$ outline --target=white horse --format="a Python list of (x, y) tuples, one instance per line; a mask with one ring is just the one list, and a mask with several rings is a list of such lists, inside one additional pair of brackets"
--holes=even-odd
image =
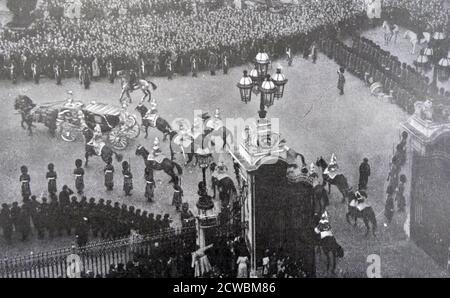
[(412, 45), (412, 47), (411, 54), (415, 54), (416, 50), (416, 47), (418, 43), (420, 44), (429, 43), (431, 38), (431, 34), (427, 32), (423, 32), (423, 34), (424, 38), (420, 40), (418, 39), (418, 35), (412, 31), (411, 30), (407, 30), (404, 34), (404, 38), (407, 39), (409, 39)]
[(152, 100), (151, 99), (151, 89), (156, 91), (157, 87), (153, 82), (142, 79), (138, 79), (132, 87), (130, 83), (130, 78), (128, 73), (124, 71), (118, 71), (117, 74), (122, 80), (122, 89), (119, 101), (122, 102), (124, 95), (126, 95), (126, 96), (131, 103), (131, 98), (130, 93), (136, 90), (140, 89), (143, 93), (144, 94), (142, 98), (141, 97), (141, 102), (144, 102), (145, 98), (149, 97), (148, 98), (148, 101)]

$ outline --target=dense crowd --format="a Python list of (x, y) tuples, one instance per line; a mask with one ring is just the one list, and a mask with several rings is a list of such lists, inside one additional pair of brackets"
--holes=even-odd
[[(176, 10), (168, 10), (158, 14), (145, 15), (139, 11), (135, 14), (76, 19), (48, 17), (36, 20), (29, 29), (19, 32), (5, 30), (1, 32), (0, 51), (0, 65), (10, 67), (13, 63), (17, 73), (31, 74), (30, 66), (33, 62), (37, 63), (41, 72), (52, 76), (54, 63), (61, 64), (65, 73), (72, 73), (75, 67), (83, 63), (91, 67), (95, 59), (101, 70), (100, 74), (105, 74), (107, 61), (113, 61), (113, 69), (133, 68), (140, 69), (143, 64), (146, 69), (143, 74), (158, 74), (165, 73), (168, 59), (173, 63), (175, 72), (185, 74), (192, 68), (192, 59), (197, 60), (199, 70), (222, 65), (223, 56), (227, 56), (230, 66), (250, 61), (262, 47), (275, 57), (285, 54), (285, 46), (290, 45), (294, 53), (300, 47), (305, 47), (305, 36), (329, 25), (335, 26), (351, 19), (362, 9), (351, 1), (336, 1), (327, 1), (325, 8), (315, 1), (308, 1), (283, 12), (276, 13), (265, 10), (237, 9), (226, 7), (212, 9), (202, 6), (198, 8), (195, 14), (186, 13)], [(211, 55), (219, 57), (211, 60)], [(93, 1), (92, 5), (101, 4)]]

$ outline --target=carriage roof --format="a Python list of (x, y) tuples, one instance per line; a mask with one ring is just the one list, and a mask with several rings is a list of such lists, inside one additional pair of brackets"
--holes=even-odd
[(99, 103), (91, 103), (84, 108), (85, 111), (95, 114), (102, 115), (119, 116), (121, 111), (119, 107), (107, 104)]

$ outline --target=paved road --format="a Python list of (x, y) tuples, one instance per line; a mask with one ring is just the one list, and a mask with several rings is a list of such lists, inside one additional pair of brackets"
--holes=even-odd
[[(329, 159), (332, 153), (336, 154), (338, 163), (352, 185), (357, 185), (359, 163), (364, 157), (368, 157), (373, 170), (369, 183), (369, 197), (377, 214), (382, 213), (384, 202), (384, 184), (393, 147), (399, 137), (399, 124), (408, 117), (395, 106), (372, 97), (368, 89), (357, 78), (347, 75), (346, 94), (340, 97), (336, 88), (338, 66), (320, 54), (317, 65), (296, 57), (292, 67), (287, 67), (285, 61), (280, 62), (289, 81), (284, 98), (269, 109), (268, 117), (279, 119), (280, 131), (287, 140), (289, 146), (304, 154), (309, 164), (321, 155)], [(50, 138), (45, 127), (40, 124), (31, 138), (20, 128), (19, 115), (14, 114), (13, 99), (19, 94), (27, 94), (38, 104), (64, 99), (67, 90), (73, 90), (76, 99), (117, 104), (120, 87), (118, 82), (112, 85), (104, 81), (93, 83), (90, 90), (86, 91), (74, 80), (64, 80), (62, 86), (56, 86), (53, 81), (43, 80), (39, 87), (26, 81), (14, 86), (8, 81), (0, 81), (0, 97), (3, 103), (2, 124), (0, 128), (0, 137), (2, 141), (0, 181), (3, 192), (0, 202), (12, 202), (21, 198), (18, 180), (20, 165), (29, 165), (32, 182), (32, 192), (39, 193), (46, 188), (45, 173), (48, 162), (55, 162), (59, 187), (66, 183), (73, 187), (72, 173), (75, 159), (83, 156), (84, 145), (80, 142), (72, 143)], [(165, 78), (154, 78), (158, 88), (154, 93), (161, 116), (170, 121), (178, 117), (193, 118), (194, 109), (202, 109), (213, 114), (216, 108), (220, 109), (224, 118), (248, 118), (257, 116), (258, 100), (245, 104), (241, 103), (236, 85), (242, 74), (243, 67), (232, 68), (227, 76), (221, 74), (214, 77), (201, 74), (199, 78), (177, 77), (170, 81)], [(364, 276), (366, 268), (365, 258), (368, 254), (382, 252), (390, 263), (396, 264), (398, 254), (392, 254), (391, 245), (402, 253), (409, 263), (423, 260), (422, 271), (417, 269), (412, 272), (409, 266), (389, 266), (390, 276), (421, 276), (437, 272), (422, 252), (408, 242), (403, 242), (401, 230), (404, 218), (398, 218), (397, 231), (380, 231), (379, 239), (364, 239), (362, 228), (354, 230), (344, 222), (345, 207), (341, 205), (337, 191), (333, 189), (332, 204), (330, 214), (336, 236), (346, 251), (346, 255), (340, 264), (341, 275)], [(142, 135), (124, 151), (126, 160), (130, 160), (135, 178), (134, 182), (135, 190), (132, 198), (124, 198), (121, 191), (122, 176), (116, 172), (116, 189), (111, 193), (106, 193), (103, 186), (103, 161), (93, 158), (85, 177), (88, 196), (117, 200), (155, 213), (169, 213), (176, 221), (177, 215), (171, 205), (172, 189), (167, 183), (169, 178), (162, 173), (157, 173), (156, 203), (148, 204), (144, 198), (143, 161), (134, 155), (137, 143), (149, 148), (155, 136), (162, 135), (153, 129), (148, 140), (144, 140)], [(202, 179), (200, 169), (187, 168), (182, 178), (186, 198), (192, 207), (196, 199), (196, 183)], [(133, 95), (133, 109), (141, 95), (137, 93)], [(167, 144), (162, 144), (162, 150), (168, 153)], [(381, 214), (378, 221), (383, 222)], [(119, 170), (119, 163), (114, 166)]]

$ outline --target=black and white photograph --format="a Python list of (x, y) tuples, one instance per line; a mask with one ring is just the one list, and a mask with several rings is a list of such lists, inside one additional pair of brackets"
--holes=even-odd
[[(449, 278), (450, 265), (450, 0), (0, 0), (0, 279), (125, 279), (177, 279), (170, 292), (204, 294), (208, 292), (276, 293), (279, 289), (278, 279), (417, 278)], [(215, 288), (197, 285), (207, 279), (216, 282)]]

